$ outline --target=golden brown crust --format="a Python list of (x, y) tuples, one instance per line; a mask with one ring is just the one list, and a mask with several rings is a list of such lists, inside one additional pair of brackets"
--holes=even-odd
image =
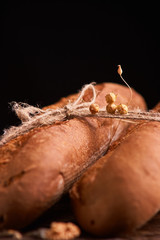
[[(75, 213), (80, 224), (86, 231), (96, 235), (116, 235), (122, 233), (128, 233), (142, 226), (159, 211), (160, 207), (160, 161), (159, 157), (160, 135), (160, 124), (157, 122), (145, 122), (135, 127), (114, 150), (109, 152), (106, 156), (96, 162), (73, 187), (71, 193), (72, 201)], [(99, 170), (99, 161), (101, 161), (101, 167)], [(92, 171), (94, 177), (92, 182)]]
[[(47, 126), (36, 128), (27, 133), (12, 140), (0, 148), (0, 215), (2, 220), (0, 223), (0, 228), (22, 228), (31, 222), (57, 201), (60, 196), (70, 188), (71, 184), (76, 180), (89, 165), (95, 161), (106, 151), (111, 140), (116, 140), (125, 130), (129, 123), (119, 122), (119, 120), (105, 119), (98, 119), (89, 117), (87, 118), (77, 118)], [(118, 99), (124, 103), (128, 102), (129, 92), (127, 88), (118, 84), (104, 83), (96, 87), (99, 92), (96, 101), (101, 107), (105, 105), (105, 96), (106, 92), (113, 92), (118, 93)], [(145, 103), (142, 97), (133, 91), (134, 99), (134, 103), (132, 103), (131, 108), (138, 106), (144, 109)], [(78, 96), (72, 95), (65, 99), (63, 99), (57, 104), (49, 107), (62, 106), (70, 99)], [(90, 93), (83, 98), (91, 98)]]

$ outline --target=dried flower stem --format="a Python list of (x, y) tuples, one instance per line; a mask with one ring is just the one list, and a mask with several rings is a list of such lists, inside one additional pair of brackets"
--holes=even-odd
[(130, 98), (127, 104), (128, 106), (132, 100), (132, 90), (130, 86), (129, 85), (122, 76), (123, 71), (122, 70), (121, 65), (118, 65), (118, 70), (117, 71), (120, 76), (122, 80), (126, 85), (129, 89), (130, 91)]

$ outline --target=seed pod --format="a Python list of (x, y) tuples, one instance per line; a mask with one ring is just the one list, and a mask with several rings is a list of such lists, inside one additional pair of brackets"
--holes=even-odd
[(118, 67), (117, 71), (120, 76), (121, 76), (123, 72), (121, 66), (122, 65), (118, 65)]
[(116, 97), (117, 97), (114, 93), (110, 92), (112, 93), (107, 94), (105, 97), (107, 103), (111, 104), (115, 102), (116, 101)]
[(128, 106), (124, 104), (119, 104), (117, 107), (118, 112), (121, 114), (127, 114), (128, 112)]
[(107, 112), (113, 114), (114, 114), (117, 108), (117, 105), (113, 103), (112, 104), (108, 104), (106, 107)]
[(99, 105), (94, 103), (95, 104), (91, 104), (89, 109), (92, 114), (95, 114), (99, 112)]

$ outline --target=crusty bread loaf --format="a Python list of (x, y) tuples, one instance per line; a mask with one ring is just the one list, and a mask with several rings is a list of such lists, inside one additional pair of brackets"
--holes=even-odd
[[(94, 118), (90, 117), (86, 118), (77, 118), (47, 126), (36, 128), (27, 133), (12, 140), (4, 145), (0, 149), (0, 228), (21, 228), (29, 224), (59, 199), (65, 191), (67, 191), (75, 180), (82, 174), (87, 167), (98, 159), (107, 149), (111, 141), (118, 139), (120, 135), (124, 133), (129, 124), (118, 120)], [(105, 95), (109, 92), (113, 92), (118, 95), (117, 102), (127, 103), (129, 96), (129, 92), (127, 88), (117, 84), (106, 83), (95, 86), (99, 92), (96, 101), (101, 107), (105, 106)], [(130, 104), (130, 109), (138, 107), (144, 110), (146, 106), (142, 97), (133, 90), (133, 97), (134, 101)], [(54, 108), (58, 106), (64, 106), (69, 99), (74, 99), (78, 95), (73, 95), (65, 99), (63, 99), (57, 104), (49, 107)], [(83, 97), (87, 101), (91, 98), (90, 92)]]
[(72, 202), (75, 214), (79, 223), (86, 231), (99, 236), (119, 236), (122, 234), (127, 234), (139, 228), (154, 216), (160, 209), (160, 122), (144, 122), (135, 126), (121, 141), (117, 141), (117, 145), (110, 150), (105, 156), (100, 159), (89, 169), (87, 171), (77, 183), (75, 183), (71, 191)]

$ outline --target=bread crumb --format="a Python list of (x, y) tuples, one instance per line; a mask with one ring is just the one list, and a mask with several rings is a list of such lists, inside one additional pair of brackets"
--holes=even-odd
[(52, 223), (51, 224), (50, 229), (46, 231), (46, 238), (50, 240), (58, 240), (62, 239), (66, 240), (73, 239), (81, 235), (79, 234), (81, 233), (79, 227), (74, 224), (70, 222), (65, 223), (63, 222), (54, 222)]
[(21, 240), (23, 238), (22, 234), (18, 231), (11, 229), (7, 229), (9, 230), (5, 230), (0, 232), (0, 239), (7, 239), (5, 238), (10, 239), (12, 238), (13, 239)]

